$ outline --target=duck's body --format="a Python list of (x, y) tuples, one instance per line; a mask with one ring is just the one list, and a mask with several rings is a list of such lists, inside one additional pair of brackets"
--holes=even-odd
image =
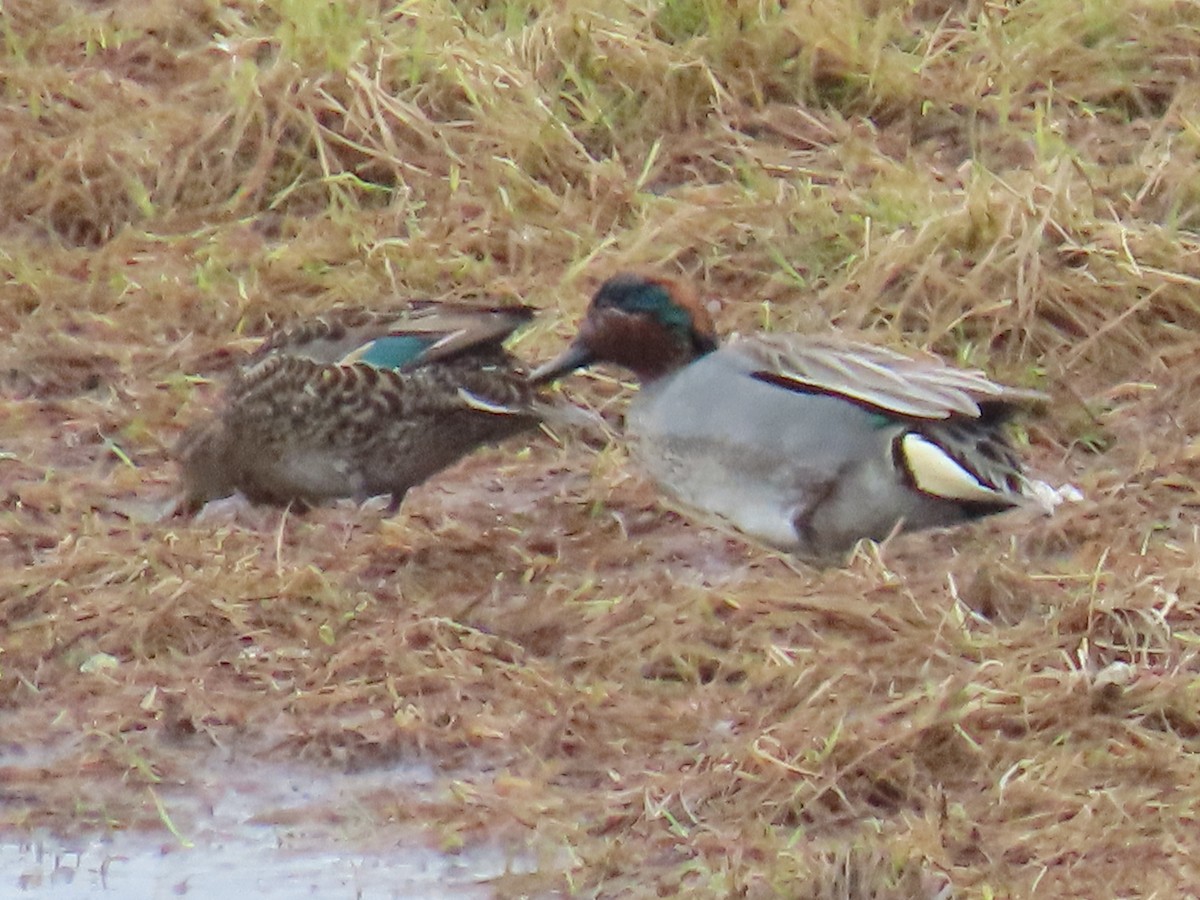
[(575, 344), (562, 358), (534, 374), (546, 379), (590, 360), (608, 359), (625, 365), (641, 376), (642, 386), (625, 419), (640, 463), (662, 487), (687, 506), (719, 518), (760, 541), (815, 559), (848, 552), (860, 538), (882, 539), (895, 530), (949, 525), (1028, 503), (1021, 465), (1003, 434), (1003, 423), (1014, 410), (1041, 397), (1034, 392), (998, 386), (979, 373), (951, 368), (935, 358), (915, 358), (870, 345), (795, 335), (762, 335), (740, 338), (718, 347), (706, 315), (687, 289), (672, 281), (619, 275), (600, 289)]
[(501, 345), (504, 339), (531, 316), (525, 309), (495, 310), (419, 303), (400, 314), (351, 310), (329, 315), (273, 334), (230, 382), (223, 409), (211, 420), (189, 430), (179, 445), (185, 507), (192, 509), (239, 491), (253, 502), (314, 504), (336, 498), (391, 494), (394, 509), (408, 490), (477, 447), (537, 426), (531, 387)]
[[(847, 395), (798, 383), (793, 388), (764, 377), (764, 351), (786, 350), (794, 363), (808, 360), (818, 350), (822, 359), (842, 362), (847, 375), (868, 355), (880, 359), (878, 348), (852, 344), (824, 344), (805, 338), (742, 339), (705, 355), (684, 368), (646, 384), (630, 405), (627, 422), (642, 464), (661, 485), (687, 505), (724, 519), (740, 530), (771, 545), (816, 558), (846, 552), (859, 538), (883, 539), (901, 523), (907, 530), (948, 525), (1007, 509), (1023, 502), (1016, 458), (997, 432), (997, 419), (1010, 411), (1002, 395), (989, 397), (989, 413), (953, 413), (941, 402), (925, 408), (925, 418), (899, 418), (895, 411), (848, 399)], [(917, 487), (903, 457), (925, 449), (969, 455), (986, 446), (992, 449), (980, 460), (995, 483), (980, 487), (965, 471), (945, 470), (957, 494), (939, 495)]]

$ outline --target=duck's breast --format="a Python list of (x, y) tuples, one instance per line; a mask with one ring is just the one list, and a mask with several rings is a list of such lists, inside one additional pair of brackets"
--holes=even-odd
[[(677, 373), (646, 386), (632, 404), (626, 423), (642, 465), (664, 488), (690, 506), (724, 518), (743, 531), (771, 545), (817, 555), (828, 551), (811, 545), (812, 538), (797, 531), (797, 520), (827, 501), (840, 479), (852, 471), (882, 484), (892, 477), (889, 448), (895, 429), (881, 417), (837, 397), (789, 391), (751, 377), (749, 362), (728, 348), (703, 357)], [(844, 542), (842, 536), (830, 536), (837, 544)]]

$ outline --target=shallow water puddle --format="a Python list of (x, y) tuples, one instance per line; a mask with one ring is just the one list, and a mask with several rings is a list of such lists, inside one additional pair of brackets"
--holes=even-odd
[(486, 881), (508, 871), (530, 871), (530, 859), (497, 845), (471, 846), (451, 855), (429, 848), (417, 829), (367, 837), (358, 826), (347, 827), (340, 814), (353, 816), (358, 800), (380, 791), (429, 791), (434, 773), (420, 766), (352, 774), (280, 769), (256, 763), (251, 765), (222, 765), (199, 773), (186, 796), (161, 797), (179, 834), (125, 832), (69, 838), (46, 835), (0, 841), (0, 897), (33, 896), (69, 899), (102, 896), (148, 898), (227, 898), (235, 896), (274, 898), (485, 898), (493, 895)]
[(32, 844), (0, 846), (0, 896), (44, 896), (66, 900), (106, 895), (125, 898), (226, 898), (236, 895), (270, 898), (317, 897), (380, 898), (489, 898), (492, 891), (479, 881), (503, 873), (507, 861), (500, 851), (472, 851), (453, 857), (420, 848), (379, 856), (337, 852), (315, 853), (292, 852), (253, 840), (184, 848), (166, 846), (142, 837), (123, 835), (116, 838), (63, 842), (48, 838)]

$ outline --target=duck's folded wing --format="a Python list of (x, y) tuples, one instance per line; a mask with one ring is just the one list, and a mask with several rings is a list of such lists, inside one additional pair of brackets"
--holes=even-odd
[(508, 336), (532, 319), (534, 310), (524, 307), (474, 307), (458, 304), (439, 303), (421, 307), (419, 313), (396, 322), (361, 353), (341, 361), (345, 362), (362, 361), (394, 368), (400, 366), (390, 365), (387, 350), (389, 345), (416, 339), (424, 342), (423, 348), (417, 355), (401, 360), (403, 368), (409, 369), (452, 358), (462, 353), (489, 352), (497, 349)]
[(474, 350), (487, 351), (495, 349), (514, 331), (532, 318), (533, 310), (521, 307), (499, 308), (414, 300), (405, 309), (386, 311), (351, 309), (336, 310), (273, 332), (253, 356), (251, 365), (269, 356), (291, 356), (319, 363), (349, 363), (364, 362), (382, 368), (408, 370)]
[(769, 334), (733, 340), (729, 345), (748, 361), (750, 376), (788, 390), (837, 396), (884, 413), (913, 419), (942, 420), (953, 416), (980, 417), (985, 410), (1041, 403), (1048, 399), (1040, 392), (996, 384), (979, 371), (955, 368), (933, 355), (906, 355), (883, 347), (836, 338)]

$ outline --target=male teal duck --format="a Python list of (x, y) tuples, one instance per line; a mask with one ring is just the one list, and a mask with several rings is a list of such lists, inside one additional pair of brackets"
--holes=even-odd
[(538, 425), (532, 387), (501, 343), (533, 314), (522, 308), (492, 309), (418, 301), (399, 313), (343, 310), (273, 333), (232, 379), (219, 414), (185, 433), (177, 449), (182, 472), (182, 508), (190, 511), (239, 491), (253, 502), (309, 505), (336, 498), (391, 494), (391, 512), (397, 509), (407, 490), (483, 444), (498, 441)]
[(719, 344), (711, 320), (692, 288), (672, 279), (622, 273), (604, 283), (593, 298), (575, 339), (563, 355), (530, 374), (539, 384), (594, 362), (612, 362), (632, 371), (643, 385), (629, 407), (625, 422), (639, 460), (659, 485), (687, 506), (720, 519), (767, 544), (821, 561), (847, 553), (861, 537), (881, 540), (897, 529), (913, 530), (954, 524), (1038, 501), (1005, 434), (1004, 423), (1018, 409), (1046, 399), (1039, 392), (997, 385), (978, 372), (952, 368), (936, 357), (914, 358), (885, 348), (830, 338), (764, 333)]

